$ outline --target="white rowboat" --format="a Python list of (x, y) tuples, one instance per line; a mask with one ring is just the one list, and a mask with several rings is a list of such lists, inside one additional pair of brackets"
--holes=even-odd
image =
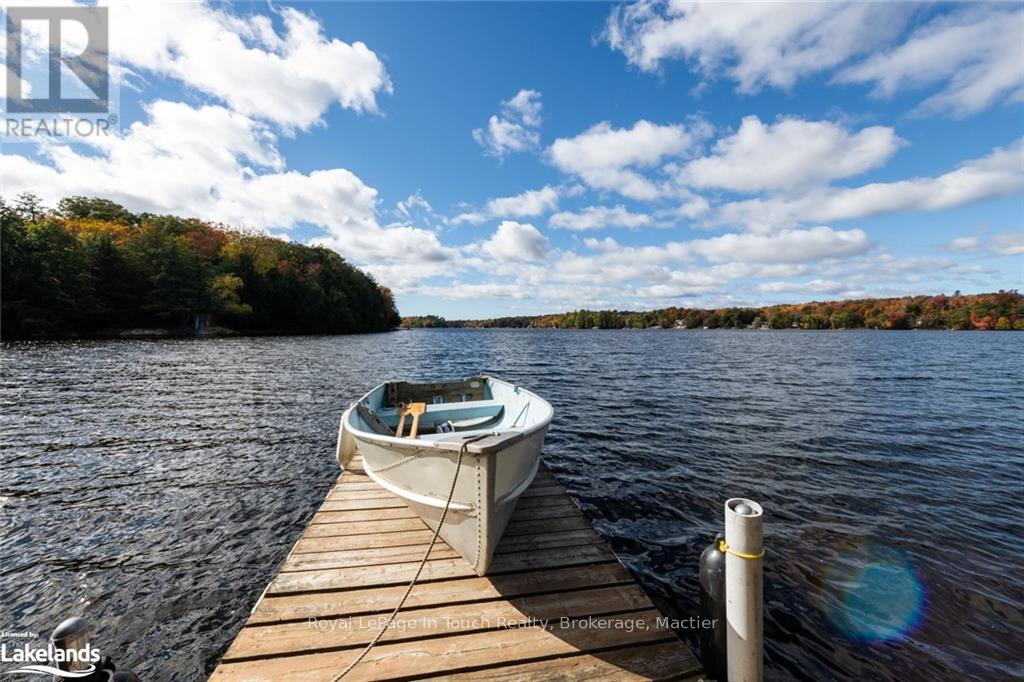
[(423, 384), (387, 382), (372, 390), (343, 412), (336, 453), (343, 470), (357, 452), (361, 454), (366, 474), (385, 489), (403, 498), (431, 529), (437, 530), (452, 488), (461, 451), (462, 461), (440, 537), (471, 564), (478, 575), (486, 574), (499, 541), (523, 492), (529, 487), (537, 471), (542, 444), (553, 415), (552, 405), (532, 392), (493, 377), (479, 376), (460, 381)]

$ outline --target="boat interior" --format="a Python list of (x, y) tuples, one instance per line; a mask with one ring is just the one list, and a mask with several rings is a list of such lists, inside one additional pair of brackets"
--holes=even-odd
[[(406, 382), (391, 382), (384, 384), (370, 394), (358, 405), (354, 415), (365, 429), (381, 435), (393, 436), (412, 435), (407, 431), (403, 434), (399, 424), (411, 406), (422, 404), (422, 412), (418, 413), (416, 437), (423, 440), (438, 440), (456, 432), (461, 433), (523, 427), (529, 403), (528, 398), (503, 382), (492, 383), (485, 377), (471, 377), (466, 380), (418, 384)], [(510, 414), (514, 410), (519, 414)]]

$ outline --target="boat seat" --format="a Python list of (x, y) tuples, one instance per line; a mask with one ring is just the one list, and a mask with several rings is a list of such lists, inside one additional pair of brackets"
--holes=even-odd
[[(427, 404), (425, 412), (419, 419), (420, 433), (424, 434), (434, 429), (437, 425), (451, 420), (457, 429), (476, 428), (485, 423), (491, 422), (501, 417), (504, 411), (504, 404), (497, 400), (471, 401)], [(390, 429), (397, 429), (398, 421), (397, 409), (393, 407), (379, 409), (376, 414), (380, 421)]]

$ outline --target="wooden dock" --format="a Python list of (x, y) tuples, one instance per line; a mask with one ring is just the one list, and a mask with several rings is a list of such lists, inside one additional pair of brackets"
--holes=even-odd
[[(469, 565), (439, 539), (408, 602), (382, 640), (344, 680), (418, 680), (428, 678), (512, 680), (554, 679), (567, 680), (700, 680), (700, 665), (691, 652), (663, 622), (659, 612), (554, 478), (543, 465), (530, 489), (522, 496), (487, 577), (477, 577)], [(403, 594), (433, 534), (403, 501), (369, 480), (358, 461), (340, 477), (212, 675), (211, 680), (293, 680), (328, 681), (346, 668), (378, 631)]]

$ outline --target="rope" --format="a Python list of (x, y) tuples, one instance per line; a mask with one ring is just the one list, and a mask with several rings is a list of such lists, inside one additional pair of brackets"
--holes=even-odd
[(427, 549), (420, 563), (401, 600), (391, 613), (383, 626), (371, 641), (353, 662), (349, 664), (345, 670), (333, 678), (332, 682), (337, 682), (347, 676), (369, 653), (379, 641), (390, 627), (407, 600), (417, 582), (437, 540), (454, 496), (457, 481), (463, 458), (466, 453), (469, 444), (493, 435), (491, 432), (475, 436), (464, 441), (460, 448), (455, 470), (447, 500), (439, 522)]
[(426, 452), (425, 448), (420, 448), (413, 451), (413, 454), (388, 465), (373, 469), (373, 473), (382, 473), (398, 467), (416, 459)]
[(765, 554), (765, 550), (763, 548), (761, 552), (756, 554), (742, 553), (736, 551), (729, 547), (725, 540), (719, 542), (718, 550), (724, 553), (728, 553), (743, 559), (752, 560), (763, 558)]

